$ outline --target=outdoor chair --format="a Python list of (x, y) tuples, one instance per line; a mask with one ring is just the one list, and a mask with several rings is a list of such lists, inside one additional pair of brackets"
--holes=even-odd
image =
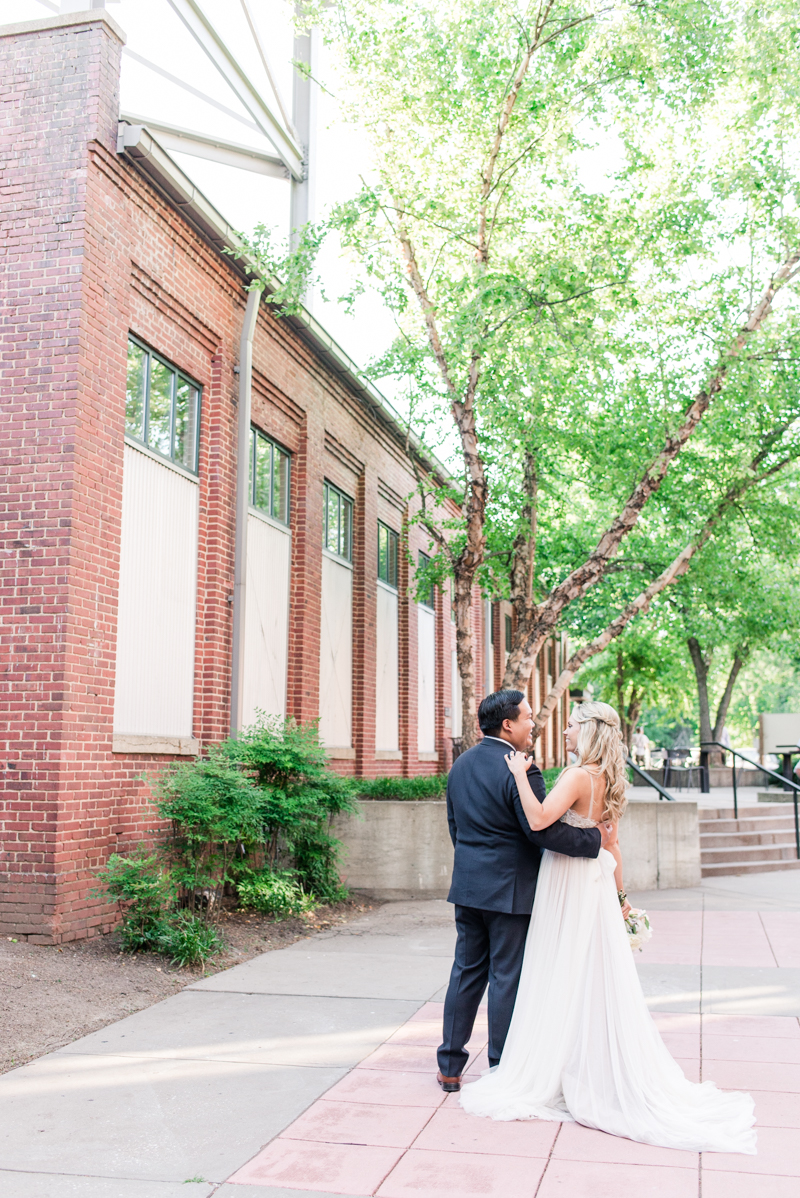
[(702, 789), (703, 777), (703, 768), (699, 765), (690, 764), (688, 760), (691, 756), (691, 749), (687, 748), (668, 749), (664, 769), (664, 785), (667, 789), (671, 788), (678, 790), (685, 788), (690, 789), (695, 788)]

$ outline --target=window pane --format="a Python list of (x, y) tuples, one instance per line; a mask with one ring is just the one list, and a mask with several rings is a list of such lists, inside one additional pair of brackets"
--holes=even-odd
[(251, 505), (255, 506), (254, 485), (254, 477), (253, 475), (256, 439), (257, 433), (252, 427), (250, 431), (249, 466), (248, 499)]
[(171, 455), (171, 424), (172, 388), (174, 372), (156, 358), (151, 358), (147, 441), (150, 446), (166, 456)]
[(144, 418), (147, 353), (133, 342), (129, 340), (128, 347), (126, 400), (126, 432), (140, 440), (144, 439), (143, 426)]
[(339, 510), (339, 494), (332, 488), (326, 486), (327, 512), (327, 538), (326, 547), (333, 553), (339, 553), (339, 531), (340, 527)]
[(506, 652), (511, 652), (512, 644), (512, 617), (509, 615), (505, 615), (505, 648)]
[(286, 524), (289, 524), (289, 455), (275, 446), (273, 452), (274, 456), (273, 473), (273, 501), (272, 514), (274, 518)]
[(255, 468), (255, 489), (254, 506), (270, 514), (272, 444), (256, 433)]
[(198, 392), (188, 381), (178, 377), (176, 391), (174, 445), (173, 458), (190, 470), (196, 470), (196, 447)]
[(351, 556), (352, 532), (352, 503), (347, 499), (341, 496), (342, 527), (341, 528), (340, 551), (341, 556), (349, 560)]
[(389, 582), (389, 530), (379, 523), (378, 528), (378, 576), (381, 581)]
[(390, 539), (391, 548), (390, 563), (391, 575), (390, 580), (395, 587), (399, 586), (398, 563), (399, 539), (397, 533), (392, 533)]

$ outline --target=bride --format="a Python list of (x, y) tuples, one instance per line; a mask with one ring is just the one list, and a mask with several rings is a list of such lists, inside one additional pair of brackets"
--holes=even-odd
[[(571, 1121), (649, 1144), (683, 1150), (755, 1153), (754, 1102), (748, 1094), (721, 1091), (710, 1081), (690, 1083), (664, 1045), (647, 1008), (628, 941), (623, 915), (629, 910), (623, 887), (621, 854), (617, 844), (611, 852), (601, 849), (597, 859), (567, 857), (544, 850), (514, 1013), (499, 1065), (462, 1090), (459, 1100), (467, 1112), (500, 1120), (537, 1119)], [(625, 761), (618, 714), (606, 703), (588, 702), (575, 707), (565, 733), (567, 751), (577, 756), (577, 764), (565, 770), (543, 804), (534, 795), (526, 778), (527, 756), (512, 752), (506, 756), (531, 828), (537, 831), (560, 819), (579, 828), (609, 821), (616, 825), (625, 808)]]

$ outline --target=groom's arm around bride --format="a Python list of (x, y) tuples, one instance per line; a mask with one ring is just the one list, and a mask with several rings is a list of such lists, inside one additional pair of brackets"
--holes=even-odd
[[(540, 832), (532, 832), (525, 816), (514, 779), (504, 760), (510, 746), (520, 752), (529, 749), (533, 724), (531, 707), (521, 691), (505, 690), (485, 697), (477, 713), (484, 739), (457, 759), (448, 778), (447, 813), (454, 854), (453, 876), (448, 900), (455, 905), (457, 944), (444, 1010), (443, 1042), (438, 1051), (439, 1081), (445, 1090), (457, 1090), (469, 1055), (466, 1049), (481, 998), (489, 984), (489, 1060), (492, 1067), (499, 1062), (513, 1010), (543, 848), (568, 856), (597, 857), (602, 843), (600, 830), (576, 828), (559, 821)], [(541, 802), (545, 797), (544, 779), (533, 762), (528, 773), (531, 788)]]

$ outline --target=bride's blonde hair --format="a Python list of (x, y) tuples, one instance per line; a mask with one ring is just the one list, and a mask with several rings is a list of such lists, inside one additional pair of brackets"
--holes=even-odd
[(603, 819), (616, 823), (621, 818), (627, 803), (626, 794), (627, 778), (624, 746), (620, 719), (616, 711), (607, 703), (590, 701), (579, 704), (573, 709), (572, 717), (579, 726), (576, 750), (577, 766), (595, 766), (606, 780), (606, 792)]

